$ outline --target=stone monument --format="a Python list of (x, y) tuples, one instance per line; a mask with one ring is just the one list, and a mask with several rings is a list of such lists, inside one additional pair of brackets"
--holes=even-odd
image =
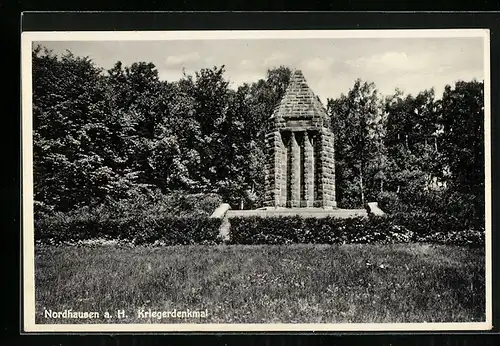
[(274, 111), (270, 119), (271, 125), (266, 137), (265, 196), (265, 207), (284, 208), (320, 208), (327, 209), (336, 208), (335, 183), (334, 138), (331, 128), (331, 120), (318, 97), (312, 92), (300, 70), (294, 70), (291, 76), (289, 84), (281, 101)]
[[(304, 217), (324, 217), (347, 218), (369, 215), (366, 209), (342, 209), (337, 207), (335, 189), (334, 137), (332, 131), (330, 118), (318, 97), (312, 92), (300, 70), (294, 70), (283, 97), (270, 117), (270, 126), (266, 138), (266, 162), (264, 171), (265, 177), (265, 195), (264, 206), (255, 210), (230, 210), (229, 204), (223, 204), (214, 212), (213, 217), (219, 217), (227, 221), (221, 228), (221, 234), (228, 234), (230, 225), (229, 220), (234, 217), (249, 217), (253, 216), (270, 217), (297, 215)], [(374, 204), (372, 211), (376, 208)]]

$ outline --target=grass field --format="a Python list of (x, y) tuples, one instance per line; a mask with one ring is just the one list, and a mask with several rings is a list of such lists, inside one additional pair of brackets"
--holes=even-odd
[[(485, 307), (484, 250), (461, 247), (417, 244), (381, 245), (302, 245), (281, 246), (200, 246), (140, 247), (99, 246), (95, 247), (37, 247), (35, 267), (37, 323), (303, 323), (469, 322), (484, 321)], [(156, 311), (179, 311), (184, 309), (208, 311), (208, 318), (152, 318), (137, 313), (142, 309)], [(100, 313), (99, 318), (90, 320), (65, 320), (44, 317), (44, 309), (55, 311), (96, 311)], [(115, 311), (124, 309), (127, 317), (118, 319)], [(107, 319), (102, 316), (106, 310), (112, 315)]]

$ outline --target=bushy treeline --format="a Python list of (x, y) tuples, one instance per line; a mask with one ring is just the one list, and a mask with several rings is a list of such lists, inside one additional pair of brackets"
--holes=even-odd
[(260, 204), (263, 182), (263, 142), (267, 119), (286, 88), (290, 73), (290, 69), (282, 67), (268, 71), (266, 79), (232, 90), (224, 75), (224, 66), (205, 69), (176, 81), (161, 81), (155, 66), (150, 63), (139, 62), (125, 67), (119, 61), (110, 71), (102, 71), (90, 59), (73, 56), (70, 52), (59, 57), (37, 46), (33, 52), (34, 187), (37, 212), (68, 211), (84, 207), (134, 199), (139, 195), (169, 194), (176, 191), (191, 193), (216, 193), (234, 206), (256, 207)]
[[(103, 71), (88, 58), (76, 57), (69, 52), (59, 57), (40, 47), (33, 49), (33, 137), (35, 210), (45, 215), (78, 213), (87, 208), (91, 214), (104, 210), (128, 218), (127, 212), (179, 214), (181, 208), (175, 199), (180, 193), (198, 194), (200, 201), (205, 199), (205, 194), (215, 194), (234, 208), (254, 208), (262, 205), (264, 180), (264, 139), (270, 115), (288, 85), (291, 70), (284, 66), (269, 70), (263, 80), (231, 88), (223, 66), (204, 69), (175, 81), (162, 81), (153, 63), (140, 62), (124, 67), (119, 61), (109, 71)], [(454, 87), (447, 87), (441, 99), (436, 99), (433, 90), (422, 91), (418, 96), (404, 95), (398, 91), (393, 95), (382, 98), (374, 85), (358, 80), (347, 94), (337, 99), (329, 99), (327, 105), (336, 139), (337, 200), (340, 207), (361, 207), (367, 202), (377, 199), (388, 212), (414, 211), (452, 214), (457, 217), (481, 219), (484, 215), (483, 82), (456, 82)], [(207, 197), (207, 206), (214, 203), (213, 197)]]
[(436, 99), (434, 90), (425, 90), (415, 96), (405, 95), (397, 89), (394, 95), (382, 97), (373, 84), (357, 80), (347, 94), (327, 102), (336, 138), (336, 169), (337, 197), (340, 205), (347, 207), (358, 207), (375, 199), (386, 212), (416, 212), (445, 214), (465, 219), (484, 220), (484, 173), (484, 97), (483, 82), (473, 81), (468, 82), (458, 81), (454, 87), (446, 86), (441, 99)]

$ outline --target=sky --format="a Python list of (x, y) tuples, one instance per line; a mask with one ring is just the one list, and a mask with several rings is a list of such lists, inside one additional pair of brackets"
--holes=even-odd
[(374, 83), (380, 92), (385, 95), (393, 94), (396, 87), (411, 95), (430, 88), (435, 88), (437, 98), (441, 97), (446, 84), (452, 85), (458, 80), (484, 80), (484, 58), (483, 39), (478, 37), (438, 37), (434, 38), (332, 38), (310, 39), (261, 39), (197, 40), (135, 41), (52, 41), (34, 42), (50, 49), (56, 54), (61, 54), (68, 50), (78, 56), (88, 56), (99, 66), (108, 70), (119, 60), (127, 67), (136, 61), (153, 62), (158, 70), (160, 79), (170, 81), (177, 80), (182, 77), (183, 67), (188, 74), (203, 68), (224, 65), (226, 70), (225, 76), (230, 82), (230, 86), (235, 88), (247, 81), (251, 83), (265, 77), (267, 69), (282, 65), (302, 71), (310, 87), (325, 104), (327, 98), (336, 98), (348, 92), (357, 78)]

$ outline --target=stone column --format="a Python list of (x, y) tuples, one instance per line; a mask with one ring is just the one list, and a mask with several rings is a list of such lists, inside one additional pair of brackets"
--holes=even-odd
[(265, 178), (265, 206), (279, 206), (281, 202), (281, 193), (282, 189), (287, 189), (283, 185), (284, 178), (283, 177), (286, 172), (283, 172), (282, 160), (283, 156), (284, 147), (279, 130), (266, 134), (266, 147)]
[(310, 137), (306, 131), (304, 134), (304, 188), (304, 198), (306, 207), (313, 207), (314, 199), (314, 149)]
[(286, 207), (287, 200), (288, 172), (288, 167), (287, 148), (283, 138), (283, 133), (281, 139), (281, 154), (279, 163), (281, 167), (280, 174), (281, 174), (280, 185), (281, 190), (280, 195), (280, 200), (277, 206), (280, 207)]
[(265, 165), (264, 169), (265, 175), (264, 174), (265, 182), (265, 186), (264, 205), (269, 207), (273, 206), (274, 200), (273, 194), (275, 185), (274, 176), (274, 169), (273, 165), (274, 161), (274, 145), (273, 145), (275, 133), (273, 132), (265, 134)]
[(291, 138), (290, 142), (291, 150), (291, 166), (290, 179), (291, 199), (290, 203), (291, 207), (300, 207), (300, 193), (301, 189), (300, 182), (300, 166), (301, 162), (300, 157), (300, 147), (296, 139), (294, 132), (291, 132)]
[(315, 170), (314, 181), (315, 196), (314, 201), (314, 207), (323, 207), (323, 186), (322, 175), (323, 171), (322, 158), (323, 144), (322, 146), (323, 139), (323, 135), (321, 131), (316, 134), (315, 138), (314, 149), (314, 166)]
[(281, 202), (281, 194), (283, 178), (283, 173), (285, 173), (282, 168), (283, 146), (281, 135), (278, 131), (275, 140), (275, 154), (274, 158), (275, 176), (275, 183), (274, 202), (274, 206), (276, 207), (280, 206)]
[(321, 160), (321, 166), (322, 200), (322, 206), (327, 208), (336, 207), (335, 184), (335, 172), (334, 149), (334, 138), (332, 133), (327, 129), (323, 129), (322, 132), (321, 154), (320, 152)]

